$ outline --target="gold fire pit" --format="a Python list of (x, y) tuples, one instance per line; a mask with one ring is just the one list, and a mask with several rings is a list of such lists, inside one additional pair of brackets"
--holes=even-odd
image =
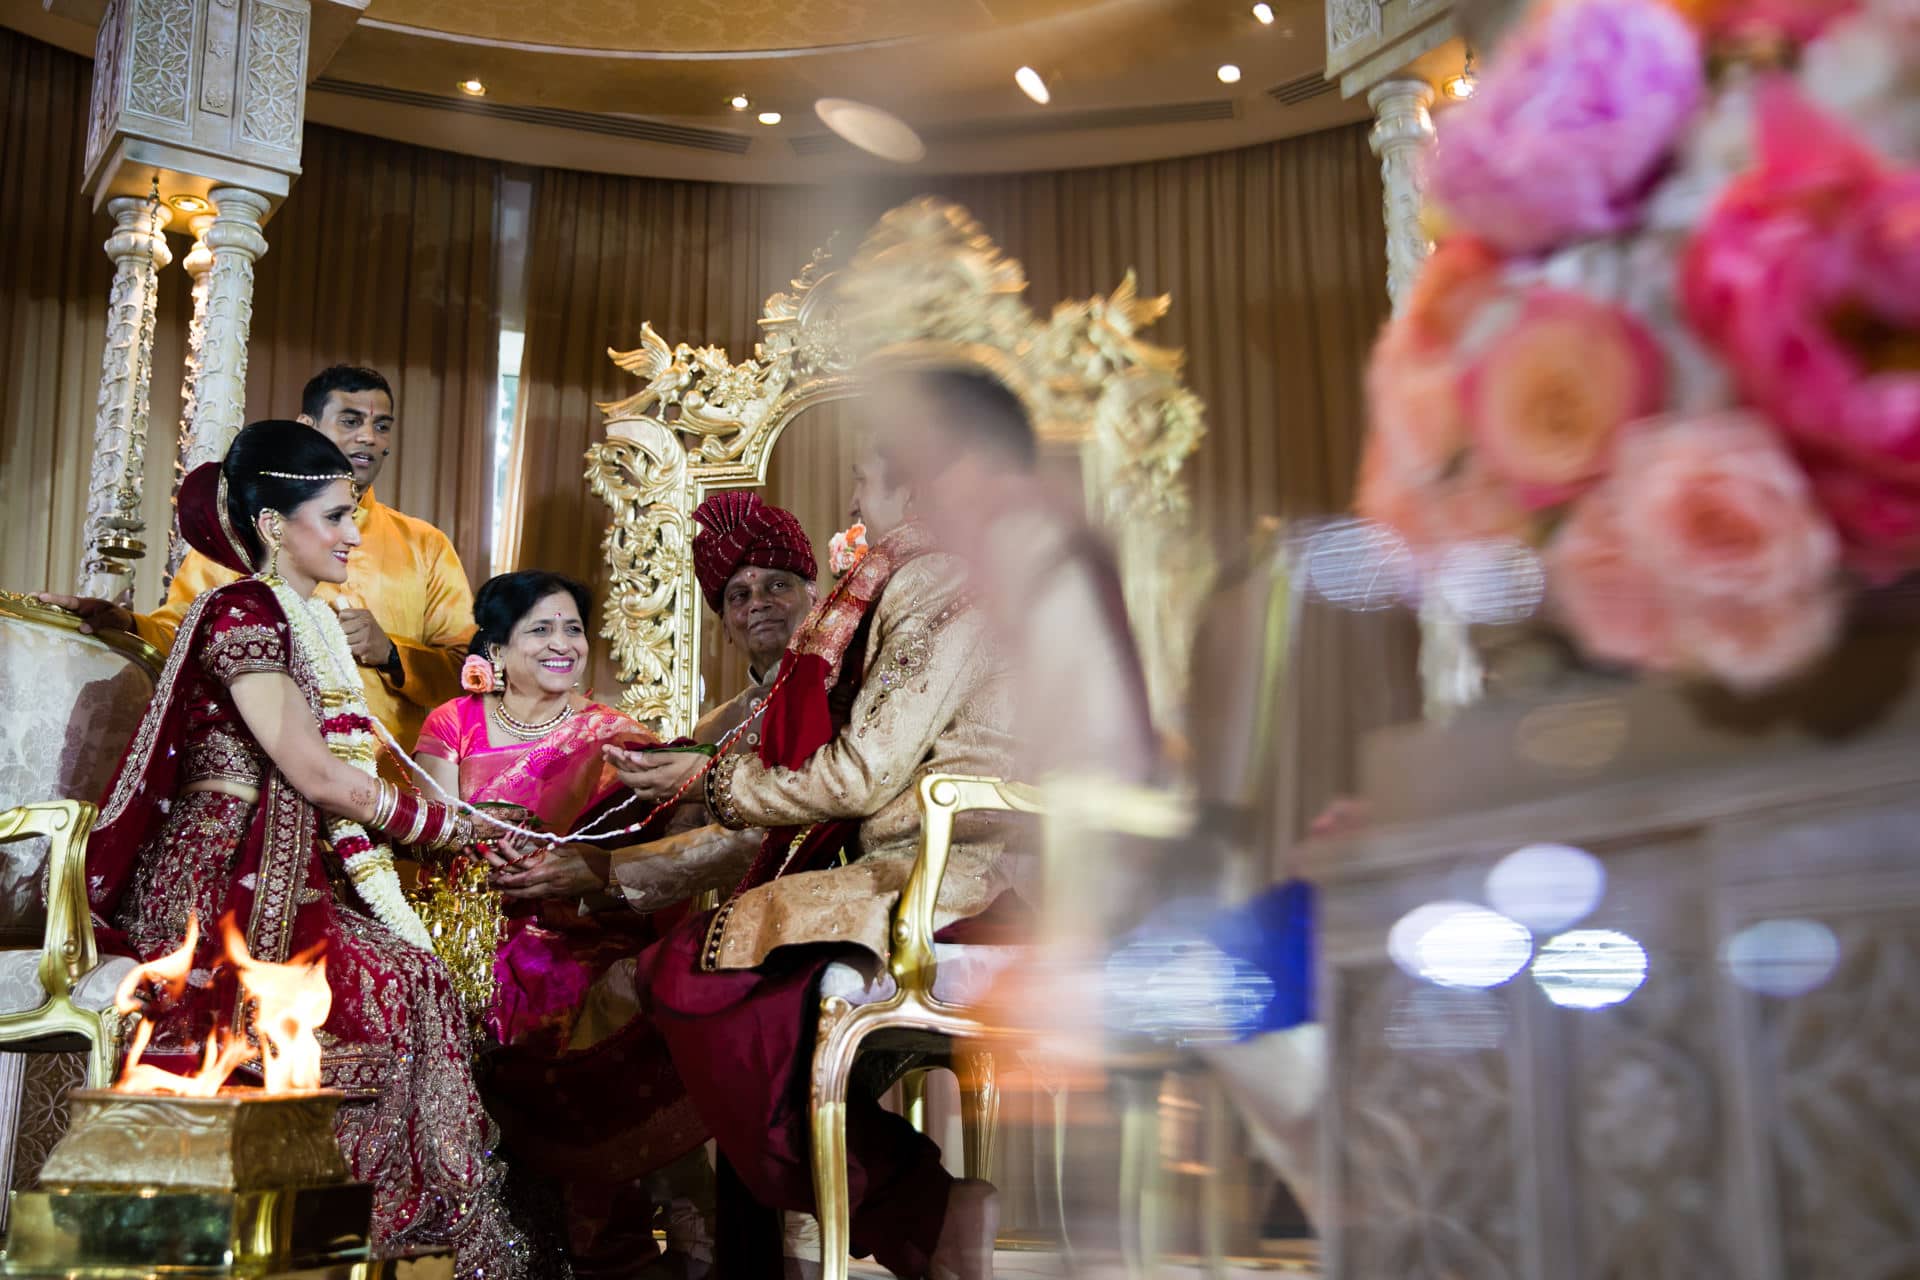
[(3, 1270), (8, 1276), (139, 1277), (261, 1277), (307, 1271), (366, 1275), (373, 1189), (350, 1181), (332, 1129), (342, 1095), (332, 1090), (270, 1095), (235, 1087), (204, 1098), (87, 1089), (73, 1092), (71, 1129), (45, 1161), (40, 1191), (14, 1192)]

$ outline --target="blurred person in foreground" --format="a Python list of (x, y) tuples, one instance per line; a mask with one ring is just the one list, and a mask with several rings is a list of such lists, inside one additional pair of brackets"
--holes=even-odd
[[(390, 384), (373, 369), (336, 365), (319, 372), (305, 385), (298, 422), (329, 438), (347, 458), (355, 502), (352, 519), (359, 536), (343, 580), (319, 583), (315, 596), (335, 609), (348, 640), (371, 714), (402, 744), (413, 744), (428, 712), (460, 694), (459, 673), (473, 629), (473, 592), (451, 540), (433, 524), (397, 511), (376, 499), (373, 486), (396, 448), (398, 426)], [(202, 593), (238, 580), (242, 575), (193, 548), (173, 576), (164, 605), (152, 614), (137, 614), (109, 601), (44, 593), (39, 598), (81, 615), (84, 630), (129, 630), (164, 652), (172, 645), (191, 605)], [(383, 754), (382, 769), (392, 770)]]

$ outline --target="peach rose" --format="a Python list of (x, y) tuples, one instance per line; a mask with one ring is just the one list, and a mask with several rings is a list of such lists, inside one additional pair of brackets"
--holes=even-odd
[(1833, 580), (1840, 550), (1835, 530), (1815, 503), (1808, 480), (1763, 418), (1737, 410), (1647, 424), (1621, 445), (1616, 476), (1622, 529), (1635, 556), (1678, 592), (1755, 607), (1803, 596)]
[(483, 655), (473, 654), (466, 658), (460, 670), (460, 686), (469, 693), (484, 694), (494, 691), (493, 666)]
[(1773, 685), (1809, 666), (1830, 648), (1838, 633), (1843, 614), (1841, 593), (1831, 585), (1793, 595), (1751, 601), (1702, 598), (1676, 618), (1676, 632), (1693, 665), (1735, 690), (1754, 691)]
[(1515, 484), (1521, 504), (1536, 509), (1567, 502), (1606, 473), (1620, 428), (1658, 408), (1664, 392), (1664, 362), (1659, 347), (1638, 320), (1622, 310), (1572, 292), (1543, 288), (1531, 291), (1513, 324), (1493, 340), (1466, 376), (1465, 394), (1475, 439), (1491, 471)]
[(1454, 466), (1469, 442), (1469, 431), (1456, 370), (1446, 353), (1422, 350), (1409, 327), (1397, 321), (1387, 327), (1373, 351), (1366, 378), (1371, 435), (1382, 438), (1396, 468), (1421, 483), (1436, 479)]
[(1442, 241), (1422, 266), (1399, 309), (1394, 326), (1404, 328), (1415, 344), (1427, 348), (1451, 348), (1460, 340), (1478, 307), (1499, 294), (1501, 259), (1497, 253), (1481, 241), (1467, 236), (1455, 236)]
[(1356, 513), (1394, 529), (1416, 551), (1430, 551), (1460, 542), (1495, 539), (1531, 540), (1532, 529), (1527, 515), (1516, 506), (1507, 487), (1480, 467), (1470, 454), (1461, 455), (1446, 473), (1416, 477), (1399, 465), (1387, 436), (1377, 432), (1369, 435), (1362, 458), (1355, 503)]
[(1611, 485), (1593, 490), (1575, 503), (1570, 515), (1544, 553), (1552, 606), (1584, 652), (1598, 661), (1659, 670), (1672, 669), (1676, 660), (1672, 618), (1661, 584), (1628, 549), (1620, 526), (1618, 505)]

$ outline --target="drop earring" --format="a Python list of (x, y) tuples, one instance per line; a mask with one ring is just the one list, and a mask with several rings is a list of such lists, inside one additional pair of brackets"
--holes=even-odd
[(490, 659), (491, 663), (495, 690), (504, 698), (507, 688), (506, 672), (498, 656), (494, 655)]
[(267, 531), (265, 539), (267, 546), (267, 562), (262, 571), (255, 575), (258, 579), (271, 587), (280, 585), (283, 581), (277, 573), (277, 561), (281, 546), (281, 532), (276, 525)]

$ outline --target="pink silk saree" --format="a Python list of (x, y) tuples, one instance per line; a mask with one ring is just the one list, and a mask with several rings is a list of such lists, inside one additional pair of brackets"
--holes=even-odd
[[(494, 746), (489, 742), (487, 710), (482, 696), (466, 695), (436, 707), (424, 723), (416, 752), (452, 761), (457, 765), (461, 798), (473, 804), (520, 811), (501, 816), (565, 834), (586, 813), (619, 790), (619, 780), (603, 758), (602, 746), (652, 744), (658, 737), (615, 710), (592, 702), (538, 742)], [(494, 965), (495, 991), (482, 1021), (498, 1044), (557, 1049), (565, 1045), (591, 983), (615, 960), (634, 953), (652, 935), (641, 918), (621, 911), (586, 915), (573, 902), (504, 902), (505, 921)]]

